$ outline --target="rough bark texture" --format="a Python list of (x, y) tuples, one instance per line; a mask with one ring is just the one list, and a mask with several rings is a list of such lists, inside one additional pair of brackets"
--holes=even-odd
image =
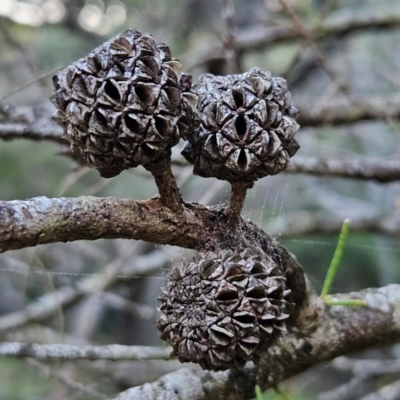
[[(234, 238), (232, 231), (224, 231), (226, 226), (232, 227), (228, 213), (224, 214), (224, 210), (214, 210), (198, 204), (183, 204), (183, 213), (178, 215), (168, 208), (163, 206), (158, 198), (142, 201), (134, 201), (125, 199), (88, 197), (51, 199), (44, 197), (39, 197), (24, 201), (0, 201), (0, 253), (5, 251), (61, 241), (92, 240), (103, 238), (119, 238), (148, 240), (155, 243), (177, 245), (182, 247), (198, 249), (212, 249), (218, 245), (218, 238), (222, 241), (221, 245), (238, 243), (239, 237)], [(278, 225), (270, 227), (272, 235), (279, 233), (283, 236), (294, 236), (303, 234), (339, 232), (343, 221), (341, 219), (323, 218), (319, 220), (307, 212), (290, 213)], [(400, 235), (400, 219), (393, 215), (379, 215), (361, 219), (352, 219), (352, 231), (374, 232), (387, 234), (396, 237)], [(268, 236), (251, 223), (247, 223), (239, 219), (242, 239), (253, 241), (252, 236), (265, 243), (269, 241)]]
[(211, 250), (225, 245), (245, 247), (247, 241), (254, 242), (258, 236), (260, 241), (269, 238), (251, 223), (240, 222), (241, 235), (234, 235), (227, 229), (229, 220), (223, 210), (213, 210), (198, 204), (183, 204), (183, 214), (178, 214), (167, 207), (157, 198), (144, 201), (137, 201), (115, 198), (99, 198), (87, 197), (50, 199), (45, 197), (39, 197), (24, 201), (0, 201), (0, 252), (48, 243), (82, 240), (93, 240), (101, 238), (115, 238), (138, 239), (160, 244), (168, 244), (189, 248)]
[(182, 399), (203, 400), (207, 399), (220, 400), (245, 400), (254, 398), (254, 388), (257, 383), (264, 389), (275, 386), (281, 381), (305, 370), (314, 365), (354, 351), (398, 342), (400, 337), (400, 285), (390, 285), (377, 289), (369, 289), (354, 293), (335, 295), (337, 299), (363, 299), (368, 303), (367, 307), (326, 306), (319, 298), (313, 297), (309, 305), (305, 306), (301, 320), (302, 324), (298, 325), (265, 355), (260, 369), (249, 363), (243, 371), (210, 372), (201, 370), (197, 367), (185, 368), (165, 376), (153, 383), (130, 389), (120, 394), (115, 400), (151, 400)]

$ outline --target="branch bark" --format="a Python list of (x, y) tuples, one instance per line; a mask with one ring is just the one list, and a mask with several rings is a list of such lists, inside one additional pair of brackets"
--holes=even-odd
[(374, 180), (381, 183), (387, 183), (400, 180), (400, 162), (396, 160), (388, 160), (372, 159), (367, 161), (357, 160), (346, 160), (324, 159), (299, 157), (295, 157), (292, 161), (292, 167), (287, 171), (291, 173), (305, 173), (314, 175), (353, 178), (365, 180)]
[[(145, 240), (151, 242), (201, 250), (214, 249), (219, 246), (244, 246), (248, 243), (268, 240), (268, 236), (259, 230), (254, 224), (240, 220), (239, 235), (233, 235), (229, 230), (229, 219), (225, 219), (224, 210), (213, 209), (197, 204), (183, 204), (183, 215), (178, 215), (162, 204), (158, 198), (142, 201), (113, 198), (99, 198), (87, 197), (50, 199), (45, 197), (39, 197), (24, 201), (0, 201), (0, 252), (56, 242), (66, 242), (78, 240), (95, 240), (101, 238), (119, 238)], [(293, 236), (306, 233), (330, 233), (339, 231), (343, 221), (329, 218), (318, 218), (313, 214), (303, 212), (288, 216), (276, 226), (270, 228), (272, 233), (278, 232), (284, 236)], [(365, 232), (377, 232), (396, 236), (400, 236), (400, 219), (393, 215), (387, 216), (379, 215), (352, 221), (352, 230), (361, 230)]]
[(0, 138), (6, 141), (10, 140), (19, 139), (23, 138), (32, 140), (37, 141), (47, 140), (62, 144), (67, 144), (68, 142), (62, 138), (62, 130), (50, 123), (50, 120), (48, 124), (38, 124), (16, 123), (8, 122), (4, 123), (0, 123)]
[(263, 359), (260, 367), (256, 367), (250, 362), (243, 371), (231, 371), (219, 372), (203, 371), (196, 367), (184, 368), (163, 377), (151, 384), (129, 389), (118, 396), (114, 400), (145, 400), (156, 399), (160, 400), (173, 399), (207, 400), (212, 393), (213, 400), (246, 400), (254, 398), (254, 388), (257, 383), (264, 389), (275, 386), (282, 381), (319, 363), (329, 361), (341, 355), (371, 347), (392, 344), (400, 341), (400, 285), (391, 285), (377, 289), (368, 289), (360, 292), (336, 295), (337, 299), (361, 299), (367, 301), (368, 307), (326, 306), (317, 296), (311, 300), (311, 305), (302, 319), (303, 325), (299, 325), (278, 343), (272, 347)]
[(259, 234), (261, 240), (265, 240), (266, 235), (262, 233), (252, 224), (241, 221), (241, 234), (233, 237), (227, 228), (227, 221), (221, 217), (221, 210), (213, 210), (198, 204), (183, 204), (183, 212), (178, 214), (166, 206), (157, 198), (144, 201), (137, 201), (115, 198), (99, 198), (87, 197), (50, 199), (45, 197), (39, 197), (24, 201), (0, 201), (0, 252), (48, 243), (82, 240), (95, 240), (101, 238), (119, 238), (143, 240), (155, 243), (175, 245), (187, 248), (212, 250), (229, 242), (231, 246), (237, 245), (245, 246), (246, 237), (252, 244)]
[(154, 346), (128, 346), (115, 344), (103, 346), (94, 346), (90, 345), (82, 346), (78, 346), (66, 344), (45, 344), (14, 342), (5, 342), (0, 344), (0, 355), (5, 356), (11, 356), (19, 358), (24, 358), (29, 357), (47, 361), (52, 360), (79, 360), (83, 359), (94, 360), (148, 360), (152, 359), (163, 360), (167, 360), (171, 359), (170, 354), (173, 348), (162, 346), (158, 347)]

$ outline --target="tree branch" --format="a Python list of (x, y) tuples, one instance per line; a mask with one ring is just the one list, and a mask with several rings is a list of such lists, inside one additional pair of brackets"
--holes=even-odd
[(62, 138), (62, 131), (57, 126), (53, 126), (49, 120), (49, 124), (37, 124), (15, 123), (9, 122), (4, 123), (0, 123), (0, 138), (6, 141), (11, 140), (24, 138), (36, 141), (46, 140), (51, 141), (58, 143), (65, 144), (69, 142)]
[[(373, 14), (359, 13), (352, 15), (345, 15), (328, 18), (322, 26), (318, 24), (307, 28), (311, 35), (317, 40), (323, 38), (341, 38), (353, 32), (364, 30), (370, 31), (374, 29), (390, 29), (400, 27), (400, 14), (394, 12), (390, 14), (380, 14), (375, 11)], [(291, 41), (292, 42), (304, 39), (297, 32), (290, 28), (282, 27), (274, 27), (272, 28), (259, 25), (237, 33), (236, 38), (236, 49), (243, 52), (255, 50), (275, 44)], [(188, 71), (198, 66), (209, 62), (226, 58), (226, 53), (222, 45), (218, 45), (201, 52), (197, 51), (186, 56), (183, 63)]]
[(388, 160), (372, 159), (367, 161), (355, 160), (346, 160), (324, 159), (300, 157), (294, 157), (292, 161), (292, 167), (287, 171), (291, 173), (305, 173), (322, 176), (331, 176), (353, 178), (367, 180), (374, 180), (383, 183), (387, 183), (400, 180), (400, 162), (396, 160)]
[[(264, 241), (267, 236), (257, 230), (254, 225), (240, 220), (240, 235), (236, 238), (227, 236), (226, 223), (221, 216), (223, 210), (209, 209), (199, 204), (183, 204), (183, 215), (177, 215), (171, 210), (160, 203), (159, 199), (155, 198), (145, 201), (136, 201), (114, 198), (103, 198), (87, 197), (50, 199), (45, 197), (39, 197), (24, 201), (0, 201), (0, 253), (10, 250), (50, 243), (80, 240), (95, 240), (101, 238), (112, 238), (139, 239), (161, 244), (167, 244), (196, 249), (213, 249), (219, 244), (223, 247), (228, 241), (232, 247), (236, 244), (245, 245), (247, 238), (252, 244), (255, 240)], [(328, 218), (318, 218), (313, 214), (302, 212), (294, 215), (286, 215), (284, 219), (280, 219), (277, 225), (270, 228), (271, 234), (278, 232), (285, 236), (293, 236), (308, 233), (330, 233), (339, 231), (343, 220)], [(396, 236), (400, 236), (400, 219), (393, 215), (387, 216), (379, 215), (352, 221), (352, 230), (367, 232), (378, 232)]]
[(30, 106), (16, 107), (9, 103), (5, 102), (0, 102), (0, 139), (9, 140), (24, 138), (37, 141), (44, 140), (48, 140), (64, 144), (69, 142), (62, 138), (63, 133), (62, 128), (51, 119), (55, 109), (48, 103), (39, 104)]
[(11, 356), (21, 358), (31, 357), (41, 360), (76, 360), (80, 359), (97, 360), (101, 359), (106, 360), (148, 360), (152, 359), (163, 360), (167, 360), (171, 359), (170, 354), (173, 348), (162, 346), (128, 346), (115, 344), (103, 346), (94, 346), (90, 345), (80, 346), (65, 344), (37, 344), (17, 342), (4, 342), (0, 344), (0, 355), (5, 356)]
[(25, 201), (0, 201), (0, 252), (48, 243), (73, 241), (82, 239), (91, 240), (102, 238), (119, 238), (143, 240), (155, 243), (175, 245), (187, 248), (212, 250), (229, 242), (232, 247), (236, 243), (244, 245), (247, 237), (252, 244), (259, 234), (261, 240), (265, 240), (266, 235), (258, 230), (253, 224), (241, 221), (241, 233), (236, 237), (227, 237), (226, 228), (226, 222), (221, 216), (221, 210), (212, 210), (198, 204), (183, 204), (183, 212), (178, 214), (167, 207), (157, 198), (144, 201), (137, 201), (115, 198), (99, 198), (87, 197), (50, 199), (45, 197), (38, 197)]
[(264, 389), (275, 386), (282, 381), (319, 363), (329, 361), (340, 355), (376, 346), (392, 344), (400, 341), (400, 285), (391, 285), (377, 289), (369, 289), (359, 292), (334, 296), (339, 299), (361, 299), (367, 301), (368, 307), (327, 306), (318, 298), (314, 296), (310, 307), (303, 319), (303, 326), (299, 325), (278, 343), (272, 347), (264, 358), (260, 367), (255, 367), (252, 363), (248, 363), (243, 371), (232, 371), (218, 372), (204, 371), (197, 367), (185, 368), (164, 376), (151, 384), (129, 389), (117, 396), (115, 400), (178, 399), (184, 393), (187, 400), (209, 400), (211, 392), (214, 400), (247, 400), (254, 397), (254, 388), (257, 383)]
[(372, 96), (365, 99), (352, 99), (351, 103), (347, 98), (336, 99), (328, 104), (324, 105), (317, 113), (313, 113), (309, 106), (298, 105), (300, 112), (298, 121), (301, 126), (318, 126), (326, 124), (335, 125), (351, 124), (358, 121), (375, 119), (400, 118), (400, 95), (396, 93), (391, 95), (381, 96)]
[[(280, 234), (284, 237), (289, 237), (310, 234), (328, 234), (340, 232), (341, 227), (343, 222), (343, 218), (334, 218), (321, 214), (303, 211), (305, 212), (299, 212), (287, 213), (269, 228), (269, 234), (274, 235)], [(377, 233), (389, 235), (397, 237), (400, 236), (400, 215), (399, 214), (377, 215), (361, 218), (352, 218), (351, 223), (351, 228), (352, 232)]]

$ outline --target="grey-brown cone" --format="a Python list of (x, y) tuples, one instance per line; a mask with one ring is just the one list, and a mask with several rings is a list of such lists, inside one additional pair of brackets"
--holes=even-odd
[(72, 149), (82, 155), (89, 166), (98, 169), (101, 175), (105, 177), (115, 176), (125, 169), (151, 163), (169, 153), (171, 147), (177, 144), (180, 138), (186, 136), (193, 124), (193, 110), (197, 97), (189, 92), (191, 84), (191, 76), (180, 72), (180, 62), (171, 58), (170, 49), (164, 44), (157, 44), (152, 36), (133, 30), (127, 30), (93, 51), (88, 57), (81, 59), (57, 74), (53, 79), (55, 88), (52, 100), (57, 109), (54, 119), (64, 127), (64, 135), (71, 143)]
[(293, 138), (299, 127), (295, 120), (298, 113), (296, 109), (290, 105), (291, 97), (284, 78), (272, 78), (268, 71), (258, 68), (254, 68), (247, 73), (223, 77), (208, 74), (200, 76), (199, 83), (193, 86), (192, 91), (199, 95), (197, 110), (201, 121), (199, 126), (187, 137), (188, 141), (182, 153), (188, 161), (194, 164), (194, 174), (206, 177), (214, 177), (232, 182), (239, 181), (253, 181), (262, 177), (279, 173), (290, 165), (290, 159), (300, 147)]
[(224, 250), (218, 255), (211, 253), (202, 254), (199, 260), (175, 265), (172, 270), (159, 298), (161, 315), (158, 325), (162, 338), (170, 343), (181, 362), (192, 362), (199, 363), (203, 369), (216, 370), (223, 370), (242, 367), (249, 360), (258, 361), (257, 350), (265, 350), (286, 330), (284, 320), (290, 316), (285, 314), (286, 304), (285, 298), (291, 290), (286, 290), (285, 279), (278, 265), (264, 254), (247, 250), (239, 254)]

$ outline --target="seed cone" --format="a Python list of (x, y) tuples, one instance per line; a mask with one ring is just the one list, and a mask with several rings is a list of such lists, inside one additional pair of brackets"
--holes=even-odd
[(239, 181), (253, 181), (262, 177), (279, 173), (290, 165), (290, 159), (300, 147), (293, 138), (299, 127), (295, 120), (298, 113), (296, 109), (290, 105), (291, 96), (287, 88), (285, 79), (277, 77), (272, 78), (268, 71), (258, 68), (254, 68), (247, 73), (227, 76), (201, 75), (198, 84), (193, 86), (192, 91), (199, 96), (197, 108), (201, 120), (200, 124), (188, 137), (188, 141), (182, 153), (188, 161), (194, 164), (194, 174), (206, 177), (214, 177), (232, 182)]
[(94, 50), (88, 57), (81, 59), (59, 73), (53, 78), (55, 89), (52, 100), (57, 108), (54, 118), (64, 129), (64, 135), (71, 143), (72, 149), (82, 155), (89, 166), (98, 169), (103, 177), (112, 177), (119, 174), (124, 169), (152, 163), (170, 153), (170, 148), (178, 143), (179, 139), (186, 136), (193, 124), (193, 108), (197, 99), (195, 95), (189, 92), (191, 84), (191, 76), (180, 71), (180, 63), (171, 57), (169, 48), (164, 44), (157, 44), (152, 36), (133, 30), (128, 30)]
[(277, 264), (265, 255), (255, 251), (246, 250), (240, 254), (225, 250), (218, 255), (211, 253), (202, 254), (197, 261), (184, 262), (174, 266), (159, 298), (161, 315), (158, 325), (162, 338), (170, 343), (181, 362), (198, 362), (202, 368), (216, 371), (242, 367), (249, 360), (258, 361), (257, 351), (268, 349), (285, 329), (285, 321), (290, 315), (285, 314), (286, 304), (285, 298), (291, 290), (286, 290), (285, 280)]

